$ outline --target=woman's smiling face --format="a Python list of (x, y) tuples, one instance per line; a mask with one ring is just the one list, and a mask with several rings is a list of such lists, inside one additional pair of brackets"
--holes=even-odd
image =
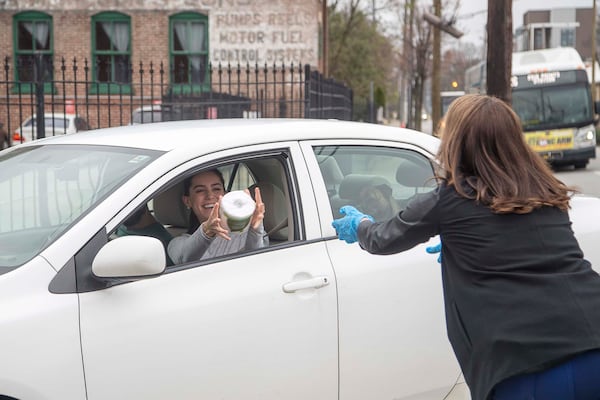
[(223, 183), (218, 175), (213, 172), (209, 171), (197, 174), (192, 178), (189, 190), (189, 195), (183, 197), (184, 203), (194, 212), (200, 223), (201, 223), (207, 220), (215, 204), (219, 201), (219, 197), (225, 194)]

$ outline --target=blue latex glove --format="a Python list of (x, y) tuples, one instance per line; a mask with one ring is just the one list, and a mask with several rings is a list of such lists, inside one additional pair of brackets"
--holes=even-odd
[(344, 217), (334, 220), (332, 224), (336, 231), (340, 240), (344, 240), (348, 243), (353, 243), (358, 240), (357, 233), (358, 226), (363, 219), (368, 219), (372, 222), (374, 222), (374, 218), (361, 212), (352, 206), (343, 206), (340, 210), (340, 212)]
[(441, 263), (441, 249), (442, 245), (441, 242), (436, 245), (427, 247), (426, 249), (427, 253), (433, 254), (438, 253), (440, 253), (437, 260), (438, 263)]

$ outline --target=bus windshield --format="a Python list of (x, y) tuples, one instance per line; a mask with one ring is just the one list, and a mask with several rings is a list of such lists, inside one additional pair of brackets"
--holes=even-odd
[(512, 105), (521, 120), (524, 131), (542, 130), (542, 129), (585, 126), (593, 122), (589, 87), (584, 84), (575, 84), (573, 85), (531, 88), (520, 90), (512, 90)]

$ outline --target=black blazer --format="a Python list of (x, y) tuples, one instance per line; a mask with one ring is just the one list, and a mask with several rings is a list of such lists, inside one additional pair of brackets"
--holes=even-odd
[(488, 399), (497, 383), (512, 376), (545, 369), (581, 352), (600, 348), (600, 277), (585, 259), (572, 230), (568, 214), (555, 207), (543, 207), (527, 214), (495, 214), (487, 207), (458, 195), (454, 188), (443, 185), (432, 192), (415, 196), (404, 210), (389, 220), (381, 223), (362, 222), (358, 229), (359, 245), (373, 254), (389, 254), (404, 251), (440, 233), (442, 240), (442, 274), (448, 336), (474, 400)]

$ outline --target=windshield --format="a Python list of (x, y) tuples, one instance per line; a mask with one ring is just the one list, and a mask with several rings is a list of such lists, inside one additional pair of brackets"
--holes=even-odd
[(158, 152), (146, 150), (100, 146), (47, 145), (17, 149), (0, 154), (0, 274), (24, 263), (31, 259), (60, 236), (71, 224), (94, 207), (105, 197), (158, 156)]
[(555, 128), (584, 126), (593, 122), (590, 93), (587, 85), (571, 85), (519, 90), (512, 90), (512, 106), (522, 121), (523, 129), (527, 131)]

